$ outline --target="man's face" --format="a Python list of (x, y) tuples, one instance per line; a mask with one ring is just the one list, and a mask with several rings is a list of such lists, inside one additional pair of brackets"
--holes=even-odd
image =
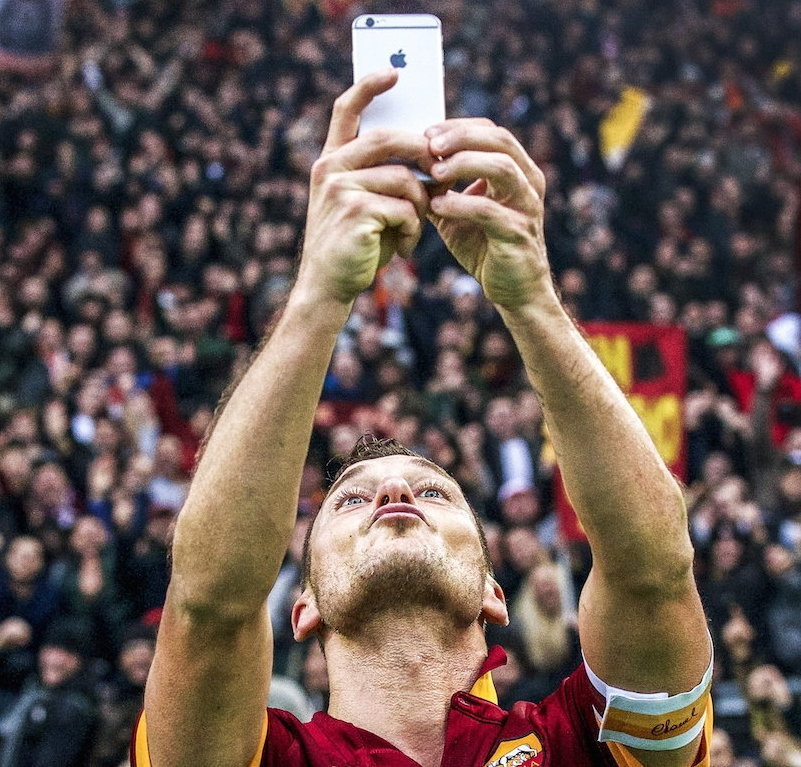
[(503, 499), (501, 504), (503, 520), (511, 527), (531, 524), (536, 520), (539, 515), (539, 504), (538, 499), (532, 488), (522, 489)]
[(488, 430), (497, 438), (502, 440), (509, 439), (515, 436), (515, 422), (514, 407), (511, 399), (504, 397), (500, 397), (491, 401), (487, 409), (485, 420)]
[(466, 627), (479, 618), (488, 574), (475, 519), (457, 483), (431, 463), (419, 458), (400, 455), (366, 460), (349, 467), (332, 487), (318, 515), (310, 540), (311, 561), (310, 574), (311, 587), (323, 622), (328, 628), (351, 637), (368, 623), (383, 615), (413, 614), (429, 607), (449, 615), (456, 626)]

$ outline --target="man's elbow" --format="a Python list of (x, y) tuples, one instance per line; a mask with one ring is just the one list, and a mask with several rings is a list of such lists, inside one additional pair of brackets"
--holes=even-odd
[(227, 634), (237, 634), (244, 628), (262, 620), (266, 606), (266, 597), (253, 598), (248, 595), (233, 597), (222, 594), (204, 584), (178, 583), (174, 581), (170, 587), (164, 609), (173, 613), (176, 618), (197, 630)]
[(695, 589), (694, 570), (694, 551), (689, 534), (686, 507), (679, 488), (677, 484), (675, 495), (658, 505), (662, 510), (638, 535), (631, 537), (627, 547), (617, 551), (618, 555), (607, 570), (607, 576), (621, 588), (630, 592), (633, 596), (646, 597), (656, 600), (668, 600), (685, 595), (689, 589)]
[(684, 592), (689, 584), (694, 585), (694, 551), (689, 532), (688, 515), (682, 486), (672, 477), (670, 493), (664, 501), (662, 514), (663, 522), (654, 526), (655, 536), (649, 548), (652, 561), (648, 563), (644, 587), (670, 595), (675, 592)]
[(194, 545), (197, 540), (196, 536), (183, 536), (180, 526), (176, 530), (172, 553), (172, 577), (168, 595), (174, 608), (196, 622), (235, 626), (240, 623), (248, 623), (262, 610), (281, 562), (265, 562), (258, 556), (246, 556), (246, 551), (237, 557), (230, 556), (223, 546), (207, 546), (200, 548)]
[(649, 554), (645, 553), (635, 569), (620, 579), (625, 589), (635, 596), (656, 601), (670, 601), (685, 596), (689, 590), (695, 589), (694, 570), (694, 551), (688, 535), (684, 535), (681, 539), (666, 541), (664, 546), (654, 548)]

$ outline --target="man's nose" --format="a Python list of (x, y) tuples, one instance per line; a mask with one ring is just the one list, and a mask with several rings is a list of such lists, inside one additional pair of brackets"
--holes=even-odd
[(378, 507), (394, 503), (401, 503), (414, 504), (414, 499), (413, 493), (407, 481), (401, 477), (390, 477), (383, 480), (378, 487), (376, 497)]

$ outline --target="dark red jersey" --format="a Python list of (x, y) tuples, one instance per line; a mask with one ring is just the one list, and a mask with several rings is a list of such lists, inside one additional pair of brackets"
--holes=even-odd
[[(479, 680), (470, 692), (458, 692), (452, 696), (446, 729), (442, 767), (638, 767), (639, 763), (624, 746), (597, 742), (598, 726), (595, 711), (603, 708), (603, 699), (591, 684), (583, 664), (564, 681), (558, 690), (539, 703), (518, 702), (507, 712), (487, 698), (493, 698), (489, 672), (506, 662), (502, 648), (492, 648), (483, 667)], [(267, 731), (262, 753), (253, 760), (252, 767), (418, 767), (416, 762), (379, 736), (319, 712), (306, 724), (284, 711), (268, 708)], [(134, 737), (132, 767), (150, 767), (146, 754), (145, 733), (137, 732)], [(695, 766), (709, 767), (708, 738), (711, 731), (711, 716), (708, 716), (704, 736)]]

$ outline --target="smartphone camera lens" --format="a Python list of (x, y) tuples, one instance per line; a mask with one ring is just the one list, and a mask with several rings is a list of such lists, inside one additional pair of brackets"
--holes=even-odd
[(365, 23), (367, 27), (373, 27), (375, 23), (375, 22), (374, 18), (370, 17), (368, 18), (367, 18)]

